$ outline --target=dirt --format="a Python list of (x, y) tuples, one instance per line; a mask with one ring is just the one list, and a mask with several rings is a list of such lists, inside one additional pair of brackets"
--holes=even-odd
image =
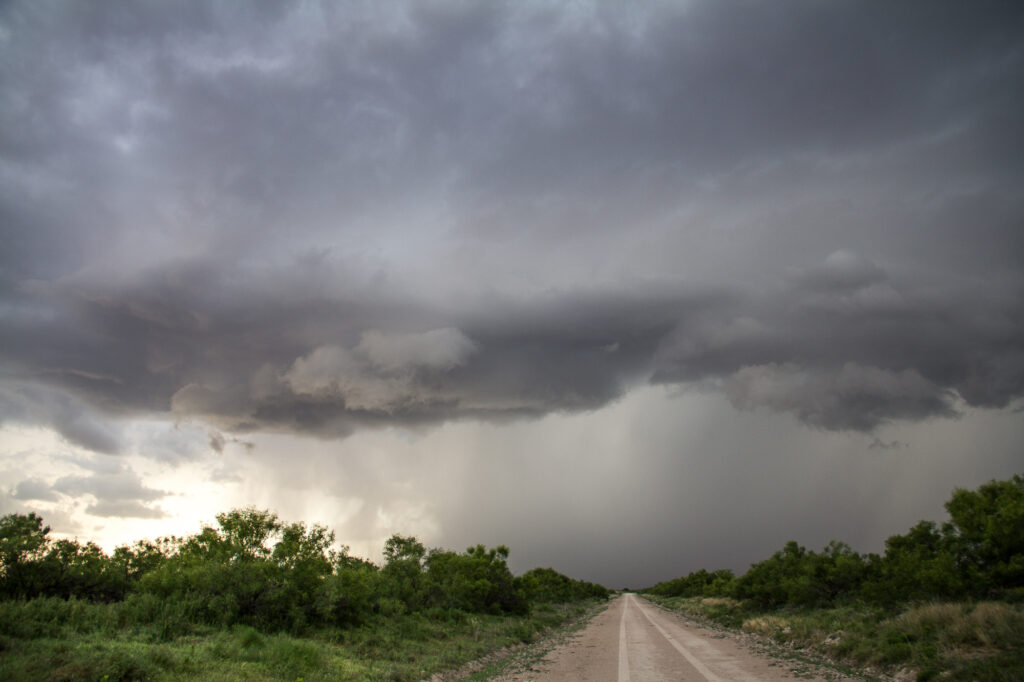
[(506, 682), (532, 682), (575, 680), (626, 682), (669, 680), (689, 680), (709, 682), (807, 680), (858, 680), (863, 678), (850, 676), (814, 662), (799, 659), (795, 655), (749, 635), (710, 628), (675, 613), (666, 611), (635, 595), (626, 594), (614, 599), (607, 609), (593, 617), (586, 626), (564, 636), (561, 641), (542, 643), (513, 655), (501, 673), (489, 678)]

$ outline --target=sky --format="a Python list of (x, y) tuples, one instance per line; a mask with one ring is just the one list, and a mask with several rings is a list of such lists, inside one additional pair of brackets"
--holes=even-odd
[(142, 538), (195, 533), (221, 511), (249, 505), (331, 528), (352, 553), (378, 560), (390, 534), (416, 535), (429, 547), (508, 544), (515, 573), (542, 565), (614, 587), (642, 587), (701, 568), (742, 570), (794, 539), (814, 550), (837, 538), (866, 553), (922, 519), (942, 520), (950, 492), (1024, 471), (1024, 6), (1016, 2), (691, 1), (611, 2), (91, 2), (11, 0), (0, 10), (0, 514), (38, 512), (57, 535), (95, 541), (107, 549)]

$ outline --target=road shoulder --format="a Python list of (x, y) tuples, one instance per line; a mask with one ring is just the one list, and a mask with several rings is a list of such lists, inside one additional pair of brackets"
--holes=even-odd
[(570, 641), (589, 625), (592, 620), (608, 609), (613, 599), (595, 604), (581, 614), (550, 630), (528, 644), (500, 649), (456, 669), (436, 674), (429, 678), (429, 682), (448, 682), (463, 681), (476, 682), (486, 680), (505, 682), (518, 679), (522, 676), (535, 672), (538, 664), (554, 650)]

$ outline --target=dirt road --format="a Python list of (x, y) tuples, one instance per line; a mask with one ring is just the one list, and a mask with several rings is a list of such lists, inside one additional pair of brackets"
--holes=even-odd
[(807, 664), (799, 664), (799, 674), (794, 669), (794, 664), (756, 653), (735, 638), (696, 625), (652, 605), (642, 598), (632, 594), (626, 594), (618, 598), (586, 627), (564, 644), (554, 649), (529, 671), (514, 673), (499, 679), (511, 681), (552, 681), (578, 680), (620, 682), (675, 681), (737, 682), (838, 679), (835, 675), (816, 670)]

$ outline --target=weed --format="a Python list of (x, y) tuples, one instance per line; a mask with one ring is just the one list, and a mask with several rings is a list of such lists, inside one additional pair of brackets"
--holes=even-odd
[[(47, 603), (0, 602), (0, 679), (108, 680), (167, 679), (269, 680), (274, 679), (319, 682), (330, 680), (417, 680), (463, 664), (495, 650), (536, 639), (541, 632), (583, 612), (588, 605), (558, 605), (542, 608), (527, 617), (454, 612), (443, 609), (424, 614), (406, 614), (371, 619), (358, 628), (314, 630), (302, 638), (284, 634), (267, 634), (248, 625), (237, 625), (229, 629), (187, 622), (183, 610), (146, 599), (115, 605), (39, 600)], [(138, 621), (151, 616), (159, 621), (184, 624), (176, 635), (159, 623), (147, 624)], [(110, 616), (114, 625), (103, 623)]]
[[(866, 605), (849, 605), (832, 609), (801, 609), (758, 610), (747, 603), (725, 598), (655, 598), (651, 600), (700, 619), (766, 637), (792, 646), (811, 649), (838, 662), (878, 666), (892, 670), (905, 668), (919, 671), (918, 678), (924, 680), (953, 675), (953, 679), (1024, 679), (1024, 672), (1019, 663), (1024, 646), (1024, 605), (1001, 602), (921, 604), (897, 613)], [(1002, 669), (1016, 670), (1015, 675), (1005, 676)]]
[(788, 626), (786, 620), (780, 617), (774, 616), (758, 616), (744, 621), (741, 629), (746, 632), (750, 632), (770, 637), (776, 636), (784, 631)]
[(234, 627), (233, 632), (240, 646), (243, 650), (260, 649), (264, 648), (265, 642), (264, 638), (260, 633), (250, 626), (238, 625)]

